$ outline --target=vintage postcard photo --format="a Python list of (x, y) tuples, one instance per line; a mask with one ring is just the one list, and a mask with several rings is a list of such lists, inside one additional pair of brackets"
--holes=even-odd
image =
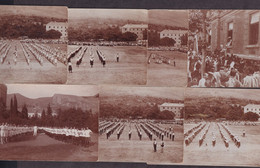
[(147, 33), (148, 26), (147, 21), (147, 10), (112, 9), (68, 9), (69, 19), (69, 26), (68, 67), (68, 84), (112, 84), (135, 85), (146, 85), (147, 65), (146, 57)]
[(260, 124), (259, 120), (260, 110), (260, 90), (247, 89), (249, 90), (241, 89), (224, 89), (202, 88), (191, 88), (186, 89), (185, 98), (185, 113), (184, 134), (185, 138), (184, 149), (184, 163), (194, 165), (205, 165), (254, 166), (259, 166), (260, 164), (259, 158), (260, 152), (259, 150), (260, 146)]
[(180, 88), (138, 87), (126, 87), (104, 86), (100, 91), (100, 106), (99, 129), (99, 161), (112, 161), (141, 162), (145, 162), (149, 164), (161, 164), (180, 163), (183, 159), (183, 125), (184, 103), (184, 89)]
[(3, 83), (30, 83), (61, 84), (66, 82), (67, 78), (66, 68), (67, 60), (67, 7), (43, 6), (0, 6), (0, 81)]
[(189, 15), (189, 37), (188, 68), (188, 87), (235, 87), (260, 88), (260, 66), (259, 33), (260, 29), (259, 27), (260, 11), (258, 10), (190, 10)]
[(99, 90), (97, 86), (69, 85), (40, 85), (18, 84), (1, 84), (0, 87), (0, 147), (1, 152), (0, 155), (1, 160), (25, 160), (70, 161), (97, 161), (98, 157), (98, 136)]
[(148, 13), (148, 56), (147, 85), (152, 86), (162, 86), (181, 87), (185, 87), (187, 84), (187, 53), (188, 31), (188, 10), (149, 10)]

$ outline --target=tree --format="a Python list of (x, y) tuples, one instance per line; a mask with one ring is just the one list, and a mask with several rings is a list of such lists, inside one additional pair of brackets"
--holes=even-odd
[(244, 114), (244, 120), (249, 121), (258, 121), (259, 117), (259, 115), (255, 113), (252, 112), (248, 112)]
[(22, 108), (22, 118), (27, 119), (28, 119), (28, 111), (27, 106), (25, 103)]
[(48, 39), (59, 39), (62, 35), (62, 33), (58, 31), (52, 29), (48, 31), (47, 30), (44, 37)]
[(14, 112), (13, 107), (13, 98), (11, 98), (10, 105), (10, 117), (13, 117), (13, 110)]
[(160, 44), (160, 36), (158, 32), (156, 31), (149, 31), (148, 34), (148, 46), (159, 46)]
[(182, 36), (181, 37), (181, 45), (187, 45), (188, 41), (188, 34), (187, 33)]
[(52, 109), (49, 102), (47, 109), (47, 117), (52, 117)]
[(16, 117), (17, 116), (18, 110), (18, 105), (16, 95), (14, 95), (14, 100), (13, 104), (14, 102), (13, 107), (13, 113)]
[(44, 120), (45, 120), (46, 116), (46, 113), (44, 109), (43, 110), (41, 115), (41, 119)]
[(168, 37), (163, 37), (165, 38), (160, 39), (160, 45), (165, 46), (175, 46), (173, 45), (177, 42), (173, 39)]
[(136, 40), (138, 36), (134, 33), (130, 32), (126, 32), (122, 34), (122, 41), (136, 41)]

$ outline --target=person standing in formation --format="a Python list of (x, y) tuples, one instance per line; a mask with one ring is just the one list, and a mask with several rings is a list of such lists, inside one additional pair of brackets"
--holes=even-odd
[(72, 73), (72, 64), (69, 60), (68, 65), (69, 74), (70, 73)]
[(129, 130), (129, 140), (131, 140), (131, 136), (132, 132), (133, 131)]
[(117, 52), (116, 59), (118, 63), (119, 61), (119, 54)]
[(34, 126), (34, 131), (33, 136), (37, 136), (37, 130), (38, 130), (37, 126)]
[(157, 150), (157, 143), (155, 138), (153, 144), (154, 152), (158, 151)]
[(104, 55), (103, 57), (103, 67), (105, 67), (106, 63), (106, 59)]
[(91, 55), (90, 59), (90, 63), (92, 69), (94, 63), (94, 59)]

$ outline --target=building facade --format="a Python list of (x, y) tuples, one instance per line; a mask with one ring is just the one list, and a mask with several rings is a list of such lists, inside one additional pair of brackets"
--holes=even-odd
[(181, 118), (181, 111), (184, 107), (184, 104), (178, 103), (164, 103), (160, 105), (159, 104), (159, 109), (161, 112), (166, 110), (169, 111), (173, 112), (175, 114), (175, 118)]
[(260, 35), (260, 28), (259, 24), (260, 18), (260, 10), (218, 10), (210, 19), (210, 26), (209, 28), (211, 32), (211, 51), (215, 51), (217, 49), (222, 45), (227, 48), (227, 53), (234, 54), (243, 57), (257, 56), (260, 55), (260, 41), (259, 43)]
[(143, 34), (146, 29), (146, 32), (148, 28), (148, 24), (127, 24), (121, 27), (121, 29), (122, 33), (131, 32), (131, 33), (135, 33), (137, 36), (137, 40), (143, 40), (144, 38)]
[(254, 104), (249, 104), (245, 106), (244, 109), (244, 113), (251, 112), (258, 114), (260, 117), (260, 105)]
[(67, 22), (49, 22), (46, 26), (46, 31), (53, 30), (59, 31), (62, 35), (61, 35), (60, 39), (64, 39), (63, 40), (67, 39), (67, 34), (68, 36), (67, 31), (68, 26)]
[(7, 95), (7, 86), (3, 84), (0, 84), (0, 107), (6, 107)]
[(167, 37), (172, 39), (175, 40), (176, 43), (175, 44), (176, 47), (180, 47), (181, 45), (181, 37), (185, 35), (186, 34), (188, 34), (188, 31), (186, 30), (164, 30), (160, 32), (160, 39)]

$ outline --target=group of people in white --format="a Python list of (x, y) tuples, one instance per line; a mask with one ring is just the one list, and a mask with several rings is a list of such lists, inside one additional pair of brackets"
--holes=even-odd
[[(35, 59), (40, 63), (38, 64), (43, 65), (45, 59), (46, 59), (52, 64), (56, 66), (58, 62), (58, 61), (66, 65), (67, 63), (66, 55), (66, 51), (62, 51), (60, 48), (50, 47), (49, 45), (40, 43), (38, 40), (32, 39), (31, 40), (27, 39), (28, 40), (12, 41), (14, 40), (5, 41), (7, 40), (0, 41), (0, 62), (3, 64), (8, 55), (13, 55), (13, 59), (11, 62), (10, 58), (8, 62), (9, 65), (13, 64), (15, 65), (19, 59), (16, 59), (20, 56), (25, 57), (26, 62), (29, 66), (33, 59)], [(19, 48), (21, 48), (22, 52), (18, 54)], [(13, 48), (14, 50), (10, 49)], [(11, 53), (9, 52), (14, 51)]]
[(62, 128), (43, 127), (33, 126), (18, 126), (10, 124), (4, 123), (3, 122), (0, 126), (0, 130), (1, 144), (6, 144), (4, 143), (12, 142), (18, 136), (22, 136), (26, 134), (31, 134), (29, 135), (37, 136), (39, 132), (43, 132), (49, 136), (58, 140), (63, 141), (68, 143), (72, 143), (77, 145), (86, 146), (90, 144), (92, 131), (90, 129), (86, 128), (79, 129), (73, 128), (66, 128), (68, 127)]
[(155, 63), (160, 64), (164, 63), (166, 64), (173, 65), (175, 68), (176, 64), (175, 57), (173, 59), (165, 57), (165, 56), (154, 53), (151, 53), (148, 59), (148, 64), (150, 64), (152, 59), (153, 60), (154, 60)]
[(44, 131), (47, 135), (53, 138), (67, 143), (71, 143), (82, 146), (86, 146), (90, 144), (92, 131), (88, 128), (77, 129), (75, 128), (66, 128), (68, 127), (62, 128), (57, 128), (43, 127), (39, 127), (39, 129)]
[(0, 127), (1, 144), (6, 144), (4, 143), (12, 142), (15, 137), (26, 134), (30, 133), (31, 134), (35, 134), (34, 131), (35, 131), (33, 127), (27, 126), (18, 126), (10, 124), (4, 123), (3, 122), (0, 126)]

